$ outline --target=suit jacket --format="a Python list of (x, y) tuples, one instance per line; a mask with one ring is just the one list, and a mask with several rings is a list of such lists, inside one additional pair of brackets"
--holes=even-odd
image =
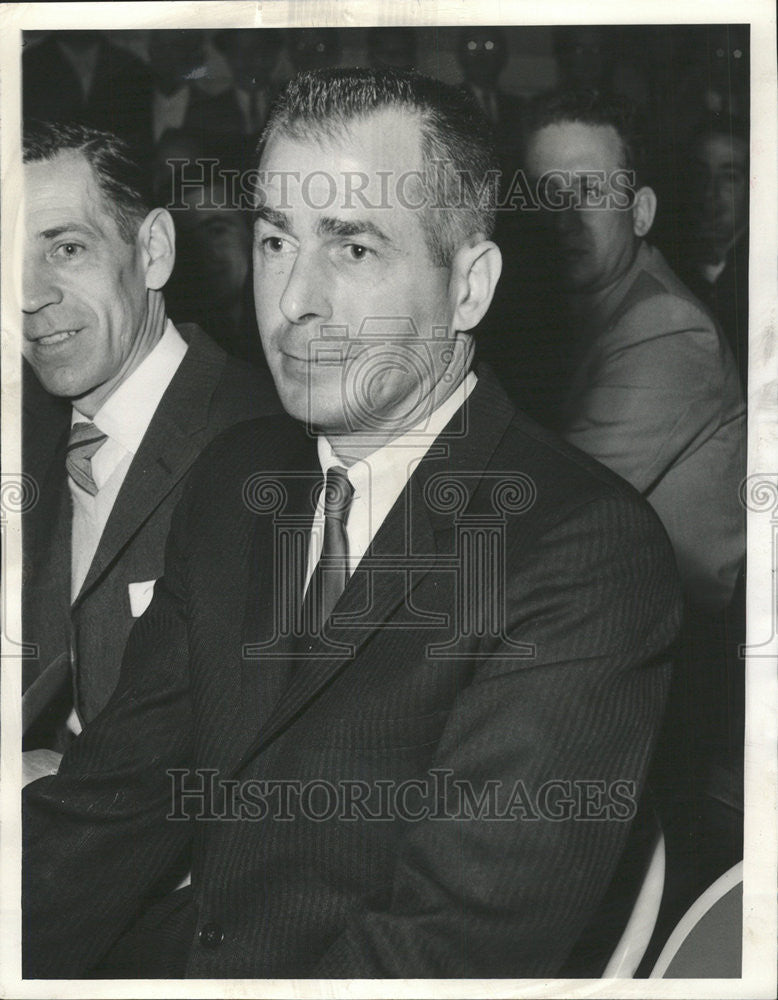
[[(163, 572), (164, 548), (172, 514), (194, 462), (214, 436), (236, 423), (279, 408), (270, 377), (230, 358), (195, 326), (181, 325), (181, 333), (190, 345), (153, 417), (116, 500), (83, 585), (71, 606), (71, 501), (64, 461), (70, 426), (70, 406), (58, 407), (55, 422), (42, 427), (40, 417), (53, 418), (53, 406), (40, 415), (27, 414), (25, 468), (40, 484), (40, 498), (24, 521), (25, 581), (23, 597), (23, 632), (38, 648), (38, 656), (24, 662), (24, 690), (37, 685), (27, 698), (30, 724), (37, 713), (51, 704), (51, 695), (67, 680), (73, 663), (74, 699), (83, 723), (89, 722), (102, 709), (116, 684), (125, 643), (135, 619), (130, 598), (130, 585), (156, 580)], [(38, 439), (57, 442), (54, 448), (29, 443)], [(44, 729), (50, 720), (39, 719)], [(48, 743), (48, 734), (37, 737)]]
[(134, 145), (139, 152), (147, 152), (151, 143), (151, 103), (152, 85), (150, 72), (142, 61), (128, 52), (101, 39), (91, 89), (86, 101), (76, 74), (57, 43), (56, 33), (24, 53), (22, 72), (23, 112), (25, 118), (56, 122), (79, 122), (98, 129), (114, 132)]
[[(291, 635), (284, 592), (302, 564), (320, 478), (314, 440), (283, 416), (234, 428), (209, 449), (190, 479), (169, 535), (165, 578), (131, 636), (117, 689), (109, 705), (66, 753), (58, 775), (41, 779), (25, 789), (25, 976), (72, 977), (94, 967), (115, 940), (161, 892), (183, 851), (192, 850), (192, 931), (186, 943), (186, 975), (198, 977), (552, 976), (560, 968), (604, 892), (623, 848), (630, 823), (606, 812), (582, 822), (581, 781), (639, 798), (670, 675), (668, 648), (678, 629), (680, 599), (669, 544), (649, 506), (617, 477), (518, 414), (490, 373), (484, 371), (470, 398), (415, 471), (351, 578), (322, 634)], [(482, 799), (488, 814), (469, 820), (462, 801)], [(147, 955), (140, 954), (135, 974), (148, 973)]]
[(696, 296), (708, 306), (719, 322), (731, 348), (739, 372), (743, 394), (747, 395), (748, 347), (748, 267), (749, 247), (748, 230), (728, 250), (723, 270), (712, 284), (705, 279), (698, 270), (699, 265), (694, 258), (687, 258), (687, 265), (683, 277)]
[(579, 326), (579, 357), (566, 407), (563, 430), (565, 438), (625, 478), (646, 496), (660, 517), (672, 541), (686, 593), (697, 605), (719, 611), (729, 604), (745, 554), (745, 512), (739, 498), (739, 486), (745, 474), (745, 408), (732, 353), (714, 319), (677, 278), (657, 249), (643, 243), (630, 270), (613, 286), (596, 296), (582, 296), (572, 309), (572, 322)]

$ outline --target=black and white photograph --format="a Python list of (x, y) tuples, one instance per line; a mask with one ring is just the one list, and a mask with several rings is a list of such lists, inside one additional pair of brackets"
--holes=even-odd
[(775, 997), (778, 955), (778, 294), (778, 91), (775, 7), (764, 0), (613, 4), (268, 2), (0, 4), (0, 165), (2, 176), (2, 755), (0, 989), (8, 997), (518, 997)]

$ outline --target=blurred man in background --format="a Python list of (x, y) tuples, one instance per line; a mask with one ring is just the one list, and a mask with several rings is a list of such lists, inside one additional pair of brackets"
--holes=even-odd
[(735, 120), (717, 116), (699, 127), (692, 138), (688, 182), (685, 186), (685, 209), (683, 221), (687, 229), (681, 258), (685, 263), (684, 278), (700, 299), (706, 303), (720, 322), (736, 361), (744, 394), (746, 390), (748, 359), (749, 147), (746, 129)]
[(670, 269), (659, 251), (646, 241), (656, 212), (656, 197), (641, 175), (639, 143), (630, 106), (620, 99), (575, 90), (538, 99), (530, 119), (526, 157), (528, 172), (536, 185), (549, 238), (549, 250), (560, 293), (564, 296), (569, 326), (570, 385), (560, 424), (564, 437), (630, 481), (653, 504), (672, 540), (686, 593), (694, 603), (717, 611), (730, 602), (745, 553), (744, 518), (737, 491), (745, 470), (745, 410), (731, 353), (713, 319)]
[(249, 166), (253, 158), (255, 146), (279, 89), (273, 78), (282, 51), (284, 36), (282, 30), (266, 29), (225, 29), (214, 34), (213, 42), (224, 58), (231, 72), (233, 83), (230, 92), (241, 111), (242, 119), (241, 134), (243, 138), (241, 160)]

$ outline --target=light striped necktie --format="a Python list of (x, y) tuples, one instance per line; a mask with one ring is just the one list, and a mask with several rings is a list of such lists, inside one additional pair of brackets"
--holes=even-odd
[(107, 435), (100, 431), (93, 423), (80, 422), (72, 425), (69, 439), (66, 458), (66, 466), (68, 473), (76, 484), (93, 496), (97, 495), (98, 489), (92, 475), (91, 459), (107, 439)]
[(349, 579), (348, 560), (348, 539), (346, 531), (346, 523), (355, 488), (348, 479), (345, 467), (333, 466), (328, 469), (324, 489), (324, 534), (321, 554), (307, 591), (304, 603), (311, 618), (314, 631), (318, 631), (329, 617)]

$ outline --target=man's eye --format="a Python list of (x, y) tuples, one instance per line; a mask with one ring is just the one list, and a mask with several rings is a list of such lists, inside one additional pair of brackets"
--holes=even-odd
[(282, 238), (275, 236), (269, 236), (262, 239), (261, 244), (263, 249), (268, 253), (273, 255), (282, 253), (285, 248), (285, 242)]
[(68, 242), (60, 245), (54, 250), (56, 255), (70, 259), (77, 257), (83, 249), (82, 245), (75, 243)]
[(356, 261), (361, 261), (365, 259), (370, 255), (371, 251), (369, 248), (359, 244), (348, 244), (346, 249), (350, 258)]

